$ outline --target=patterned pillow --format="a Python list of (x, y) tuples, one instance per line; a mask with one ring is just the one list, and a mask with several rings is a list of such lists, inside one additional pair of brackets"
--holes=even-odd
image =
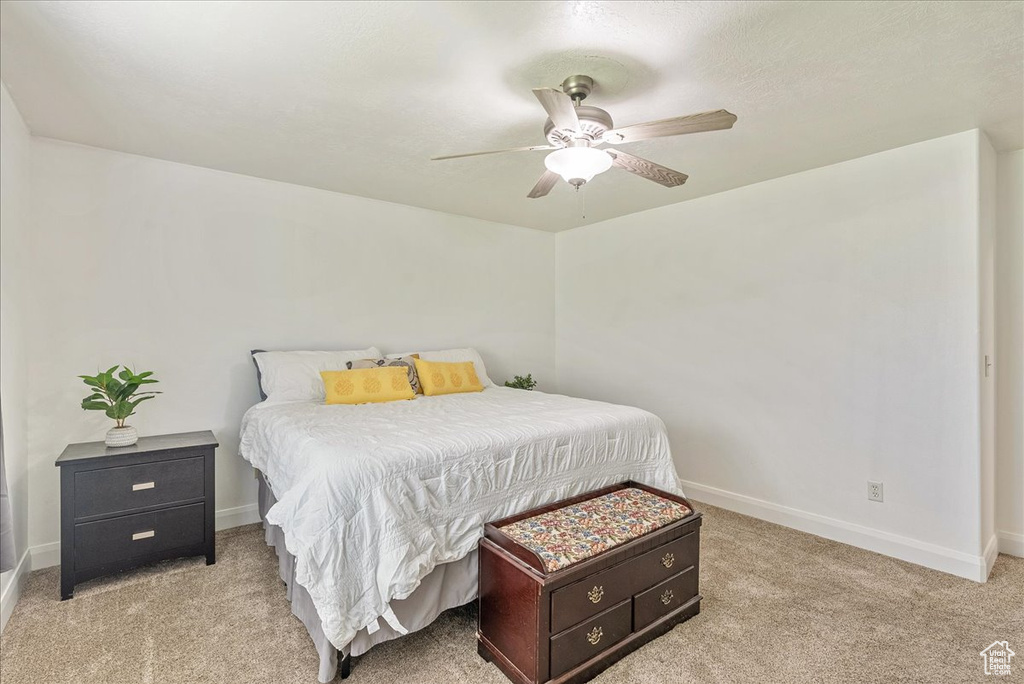
[(420, 359), (415, 359), (416, 370), (425, 396), (432, 396), (448, 394), (471, 392), (480, 392), (484, 389), (475, 371), (475, 366), (472, 361), (458, 362), (430, 362)]
[(407, 368), (409, 378), (409, 382), (416, 394), (423, 394), (415, 366), (414, 359), (419, 358), (418, 354), (394, 358), (374, 359), (364, 359), (346, 362), (346, 365), (349, 370), (356, 369), (366, 369), (380, 367), (403, 366)]
[(337, 371), (322, 371), (321, 376), (325, 389), (325, 404), (363, 404), (415, 399), (415, 394), (410, 385), (405, 368), (397, 366)]

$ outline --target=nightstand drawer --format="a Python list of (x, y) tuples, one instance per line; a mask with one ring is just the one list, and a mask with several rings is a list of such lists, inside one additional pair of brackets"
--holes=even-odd
[(204, 475), (204, 456), (77, 472), (75, 476), (75, 518), (81, 518), (114, 513), (202, 498), (205, 492)]
[(205, 504), (200, 503), (75, 525), (74, 542), (74, 558), (76, 569), (87, 570), (120, 563), (127, 560), (162, 555), (168, 555), (177, 549), (186, 550), (202, 547), (205, 541), (204, 523), (205, 515)]

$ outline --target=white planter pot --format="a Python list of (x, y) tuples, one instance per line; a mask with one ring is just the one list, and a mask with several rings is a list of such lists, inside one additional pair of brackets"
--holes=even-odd
[(115, 427), (106, 432), (105, 443), (107, 447), (124, 447), (136, 444), (138, 440), (138, 434), (136, 429), (131, 426), (125, 426), (123, 427)]

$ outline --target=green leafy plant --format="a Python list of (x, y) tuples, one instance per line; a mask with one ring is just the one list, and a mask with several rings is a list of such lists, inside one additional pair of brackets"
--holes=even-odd
[(117, 374), (120, 365), (115, 365), (106, 371), (94, 376), (83, 375), (79, 376), (85, 384), (95, 391), (81, 401), (81, 405), (84, 410), (93, 410), (104, 411), (107, 416), (116, 421), (117, 427), (125, 427), (125, 420), (135, 412), (135, 408), (142, 402), (152, 398), (161, 392), (151, 391), (139, 391), (143, 386), (159, 382), (151, 377), (154, 373), (150, 371), (137, 374), (126, 366)]
[(532, 378), (532, 374), (528, 374), (526, 377), (516, 375), (512, 380), (509, 380), (504, 383), (506, 387), (528, 390), (533, 390), (537, 384)]

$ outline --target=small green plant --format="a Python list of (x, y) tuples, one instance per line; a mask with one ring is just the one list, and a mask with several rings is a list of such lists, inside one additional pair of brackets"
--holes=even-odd
[(526, 377), (516, 375), (512, 380), (509, 380), (504, 383), (506, 387), (528, 390), (533, 390), (537, 384), (532, 378), (532, 374), (528, 374)]
[(153, 372), (149, 371), (137, 374), (126, 366), (114, 377), (120, 365), (115, 365), (106, 371), (94, 376), (83, 375), (79, 376), (85, 384), (94, 390), (92, 394), (83, 399), (81, 405), (84, 410), (93, 410), (104, 411), (107, 416), (116, 421), (117, 428), (124, 427), (126, 419), (134, 413), (136, 407), (142, 402), (152, 398), (161, 392), (139, 390), (145, 385), (157, 383), (156, 379), (152, 378)]

